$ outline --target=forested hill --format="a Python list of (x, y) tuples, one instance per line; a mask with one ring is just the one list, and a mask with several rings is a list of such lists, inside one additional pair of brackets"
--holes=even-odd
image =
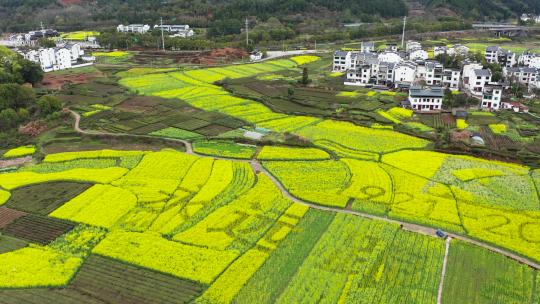
[(411, 4), (418, 5), (425, 16), (432, 19), (445, 14), (454, 17), (475, 20), (489, 19), (496, 20), (515, 18), (522, 13), (540, 12), (540, 1), (536, 0), (92, 0), (0, 0), (0, 31), (22, 31), (37, 27), (41, 22), (65, 30), (93, 27), (105, 27), (120, 23), (142, 22), (153, 23), (161, 17), (171, 22), (188, 23), (195, 27), (206, 27), (241, 26), (241, 20), (247, 16), (264, 21), (270, 17), (277, 17), (283, 23), (289, 25), (307, 25), (315, 23), (331, 26), (342, 23), (353, 22), (376, 22), (382, 19), (397, 17), (408, 14)]

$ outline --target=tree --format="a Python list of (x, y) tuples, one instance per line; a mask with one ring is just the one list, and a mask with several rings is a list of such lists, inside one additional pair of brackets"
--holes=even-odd
[(38, 41), (39, 46), (43, 47), (44, 48), (51, 48), (56, 47), (56, 43), (51, 39), (45, 38), (40, 38)]
[(9, 108), (1, 111), (0, 112), (0, 129), (6, 130), (7, 129), (14, 127), (18, 122), (19, 118), (14, 109)]
[(60, 100), (56, 97), (49, 95), (45, 95), (38, 100), (37, 104), (39, 111), (41, 115), (48, 115), (58, 111), (62, 109), (62, 104)]
[(302, 73), (302, 77), (301, 82), (302, 84), (306, 85), (310, 82), (308, 69), (307, 67), (303, 67)]
[(32, 62), (28, 60), (22, 60), (21, 63), (21, 70), (22, 78), (27, 82), (31, 83), (33, 86), (41, 82), (43, 78), (43, 72), (39, 64)]

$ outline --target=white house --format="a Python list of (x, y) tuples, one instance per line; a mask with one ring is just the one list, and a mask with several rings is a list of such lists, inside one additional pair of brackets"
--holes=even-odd
[(409, 61), (405, 61), (400, 63), (395, 66), (394, 71), (394, 83), (397, 85), (411, 85), (414, 81), (416, 77), (416, 75), (417, 65), (413, 62)]
[(347, 71), (346, 76), (346, 81), (343, 83), (346, 85), (363, 86), (366, 86), (370, 81), (373, 74), (372, 71), (372, 66), (368, 64), (358, 65), (355, 69), (351, 69)]
[(435, 58), (436, 57), (440, 55), (447, 54), (448, 54), (449, 48), (446, 46), (435, 46), (433, 50), (433, 54)]
[(71, 55), (71, 61), (74, 63), (82, 56), (84, 55), (84, 50), (81, 49), (80, 44), (76, 43), (67, 43), (69, 44), (65, 44), (63, 47), (69, 50)]
[(255, 51), (250, 54), (250, 60), (253, 61), (257, 61), (262, 59), (263, 57), (263, 53), (260, 51)]
[(129, 32), (134, 33), (138, 33), (142, 34), (146, 33), (150, 30), (150, 26), (146, 24), (137, 24), (123, 25), (121, 24), (117, 26), (117, 31), (120, 32), (128, 33)]
[(461, 77), (461, 71), (456, 69), (444, 69), (444, 73), (442, 83), (444, 87), (449, 89), (453, 91), (458, 91), (459, 89), (459, 85)]
[(441, 63), (437, 62), (427, 62), (425, 65), (426, 70), (426, 74), (425, 78), (426, 82), (428, 85), (441, 86), (442, 84), (444, 72), (444, 67)]
[(537, 56), (530, 58), (529, 63), (527, 66), (531, 68), (535, 68), (540, 69), (540, 56)]
[(437, 112), (442, 110), (442, 103), (444, 95), (443, 87), (428, 87), (412, 86), (409, 91), (409, 99), (410, 107), (413, 111), (422, 112)]
[[(525, 66), (529, 66), (533, 58), (538, 58), (539, 56), (535, 53), (530, 50), (527, 50), (523, 52), (522, 53), (518, 58), (517, 63), (520, 65)], [(540, 64), (540, 60), (538, 60), (539, 62)]]
[(485, 85), (491, 81), (491, 74), (490, 70), (483, 70), (483, 65), (476, 63), (470, 63), (463, 66), (463, 77), (462, 79), (464, 88), (474, 95), (479, 96), (482, 94), (483, 88)]
[(409, 54), (409, 60), (414, 60), (412, 61), (419, 60), (427, 60), (429, 57), (429, 53), (422, 49), (413, 49)]
[(334, 54), (333, 62), (333, 66), (332, 70), (335, 72), (345, 71), (352, 68), (351, 62), (352, 58), (352, 52), (348, 51), (336, 51)]
[(503, 89), (501, 85), (488, 85), (484, 87), (482, 98), (480, 103), (480, 107), (484, 109), (495, 110), (499, 110), (500, 108), (501, 103), (502, 99), (502, 93)]
[(163, 27), (163, 31), (165, 31), (172, 34), (171, 37), (180, 37), (184, 38), (191, 37), (194, 35), (194, 31), (192, 29), (191, 30), (189, 25), (154, 25), (154, 29), (161, 30)]
[[(43, 71), (47, 72), (72, 68), (74, 63), (75, 65), (80, 57), (85, 61), (91, 61), (93, 60), (84, 60), (93, 58), (89, 58), (81, 57), (84, 53), (79, 44), (73, 43), (75, 44), (66, 44), (62, 47), (50, 48), (43, 48), (36, 50), (30, 50), (26, 52), (18, 52), (26, 59), (38, 63), (39, 63)], [(91, 64), (90, 62), (85, 65)]]
[(409, 40), (406, 44), (406, 52), (411, 52), (415, 50), (422, 49), (422, 44), (416, 41)]
[(449, 48), (448, 51), (448, 55), (453, 56), (467, 56), (470, 51), (469, 47), (460, 44), (456, 44)]
[(403, 61), (403, 58), (396, 52), (390, 52), (386, 51), (381, 53), (378, 55), (378, 61), (381, 62), (395, 63), (395, 64), (399, 63)]
[(488, 63), (497, 63), (503, 66), (510, 67), (514, 66), (517, 62), (516, 58), (515, 53), (501, 48), (497, 46), (488, 46), (485, 51), (485, 58)]
[(377, 65), (376, 74), (375, 73), (376, 78), (376, 81), (377, 85), (387, 85), (392, 82), (393, 84), (394, 80), (395, 64), (391, 63), (382, 62)]
[(540, 74), (540, 69), (528, 67), (515, 67), (511, 68), (503, 68), (503, 76), (506, 78), (511, 78), (520, 83), (528, 86), (534, 83)]

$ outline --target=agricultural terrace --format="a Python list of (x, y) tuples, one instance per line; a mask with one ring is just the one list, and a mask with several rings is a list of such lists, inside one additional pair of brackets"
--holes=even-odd
[(142, 95), (156, 96), (171, 99), (179, 99), (194, 107), (207, 111), (214, 111), (228, 115), (259, 127), (280, 133), (287, 132), (310, 139), (317, 146), (331, 150), (342, 155), (353, 155), (370, 159), (374, 158), (379, 153), (384, 153), (408, 148), (411, 149), (424, 148), (430, 145), (428, 141), (388, 130), (368, 128), (355, 125), (351, 123), (316, 118), (305, 116), (295, 116), (276, 113), (264, 105), (252, 100), (236, 97), (213, 83), (226, 79), (234, 79), (296, 68), (299, 63), (306, 64), (319, 58), (315, 56), (297, 56), (290, 59), (284, 59), (252, 64), (224, 67), (190, 70), (183, 72), (165, 72), (122, 78), (119, 83)]
[[(310, 157), (310, 153), (302, 153), (305, 157), (297, 160), (291, 152), (286, 160), (278, 147), (264, 147), (257, 157), (271, 174), (276, 177), (291, 194), (300, 199), (317, 204), (381, 215), (406, 221), (442, 228), (498, 245), (534, 259), (540, 261), (540, 205), (538, 189), (539, 173), (523, 166), (460, 156), (450, 155), (421, 150), (429, 148), (429, 141), (390, 130), (358, 126), (351, 123), (303, 116), (295, 116), (278, 113), (255, 101), (234, 96), (212, 83), (227, 78), (231, 79), (295, 68), (297, 64), (293, 56), (292, 60), (284, 59), (254, 64), (154, 74), (120, 79), (120, 83), (141, 94), (181, 100), (206, 111), (216, 111), (277, 132), (289, 132), (310, 140), (314, 145), (332, 154), (334, 159)], [(397, 118), (411, 116), (409, 111), (390, 109), (387, 114)]]
[[(0, 299), (17, 299), (24, 302), (37, 298), (47, 298), (54, 302), (96, 302), (117, 303), (122, 301), (220, 303), (296, 303), (315, 297), (329, 303), (351, 303), (361, 299), (366, 303), (436, 303), (445, 253), (445, 242), (440, 239), (402, 230), (399, 225), (337, 212), (317, 210), (290, 200), (265, 172), (257, 172), (247, 162), (203, 157), (165, 149), (157, 152), (104, 150), (50, 154), (40, 163), (0, 174), (0, 248)], [(428, 152), (406, 151), (384, 155), (381, 162), (352, 159), (328, 160), (322, 150), (302, 148), (264, 147), (264, 164), (296, 196), (328, 205), (353, 200), (352, 208), (386, 213), (391, 216), (440, 225), (510, 249), (538, 260), (538, 200), (526, 191), (540, 175), (520, 166)], [(444, 302), (470, 302), (490, 296), (502, 301), (533, 297), (538, 272), (483, 249), (453, 241), (451, 245)], [(473, 265), (504, 262), (506, 271), (523, 282), (519, 293), (499, 288), (496, 277), (484, 282), (485, 288), (475, 289), (466, 285), (477, 280), (471, 266), (462, 265), (461, 254)], [(510, 200), (512, 193), (496, 202), (479, 198), (470, 193), (471, 188), (502, 195), (500, 183), (507, 183), (506, 179), (521, 182), (520, 194), (530, 199), (528, 207)], [(406, 158), (408, 162), (397, 162), (397, 158)], [(57, 192), (49, 196), (47, 189)]]

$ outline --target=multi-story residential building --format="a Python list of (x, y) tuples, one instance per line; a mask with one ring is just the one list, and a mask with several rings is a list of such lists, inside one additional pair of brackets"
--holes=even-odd
[(514, 80), (520, 83), (528, 86), (532, 83), (536, 81), (537, 78), (540, 74), (540, 69), (528, 67), (514, 67), (510, 68), (503, 68), (503, 75), (505, 78)]
[[(463, 77), (462, 79), (463, 87), (471, 93), (477, 96), (480, 96), (482, 91), (485, 84), (486, 76), (480, 76), (477, 74), (487, 74), (487, 72), (491, 76), (490, 70), (486, 70), (483, 72), (475, 72), (483, 69), (482, 65), (478, 63), (468, 63), (463, 66)], [(490, 76), (488, 80), (492, 80)], [(477, 78), (480, 77), (480, 79)]]
[(390, 52), (386, 51), (381, 53), (378, 55), (378, 61), (381, 62), (395, 63), (395, 64), (399, 63), (403, 61), (403, 58), (396, 52)]
[[(527, 50), (523, 52), (522, 53), (518, 58), (517, 63), (522, 66), (529, 66), (531, 62), (531, 60), (536, 58), (540, 58), (540, 56), (530, 50)], [(540, 64), (540, 60), (538, 60), (539, 62)]]
[(66, 69), (72, 68), (74, 63), (75, 65), (84, 53), (79, 44), (67, 44), (62, 47), (50, 48), (43, 48), (35, 50), (31, 50), (24, 52), (18, 51), (25, 59), (41, 64), (40, 65), (43, 71), (47, 72)]
[(415, 50), (422, 49), (422, 44), (416, 41), (409, 40), (406, 44), (406, 52), (411, 52)]
[(473, 71), (472, 78), (468, 81), (470, 81), (470, 85), (469, 89), (472, 94), (476, 96), (481, 96), (483, 91), (484, 87), (490, 83), (492, 75), (490, 70), (488, 69), (476, 69)]
[(540, 69), (540, 56), (538, 56), (530, 58), (529, 63), (527, 66), (531, 68), (535, 68)]
[(458, 91), (459, 89), (459, 85), (461, 77), (461, 71), (456, 69), (444, 69), (444, 73), (442, 83), (444, 87), (449, 89), (453, 91)]
[(469, 52), (469, 48), (463, 45), (457, 44), (456, 44), (451, 47), (443, 46), (436, 46), (434, 49), (433, 54), (434, 52), (434, 57), (445, 54), (451, 56), (466, 56)]
[(180, 37), (184, 38), (191, 37), (194, 35), (194, 31), (191, 29), (189, 25), (154, 25), (154, 29), (160, 30), (162, 29), (167, 32), (171, 34), (172, 37)]
[(515, 53), (508, 50), (503, 49), (497, 46), (488, 46), (485, 51), (485, 58), (488, 63), (497, 63), (502, 66), (511, 67), (517, 64)]
[(429, 57), (429, 53), (422, 49), (415, 49), (409, 52), (409, 60), (414, 60), (412, 61), (421, 60), (427, 60)]
[(503, 87), (499, 85), (488, 85), (484, 87), (482, 97), (480, 104), (480, 107), (484, 109), (495, 110), (499, 110), (501, 105), (502, 97)]
[(414, 86), (410, 88), (408, 101), (412, 110), (420, 112), (437, 112), (442, 110), (442, 103), (444, 96), (444, 92), (442, 87), (428, 87)]
[(80, 44), (76, 43), (68, 43), (63, 46), (63, 47), (70, 51), (71, 59), (72, 63), (76, 63), (78, 59), (82, 57), (84, 54), (84, 50), (82, 50)]
[(375, 83), (377, 78), (376, 75), (378, 69), (379, 63), (377, 58), (377, 54), (369, 53), (360, 53), (362, 54), (357, 54), (352, 62), (346, 70), (347, 71), (346, 76), (345, 85), (350, 85), (365, 86), (371, 83)]
[(409, 61), (405, 61), (396, 65), (394, 69), (394, 82), (396, 86), (411, 85), (416, 78), (417, 65), (413, 62)]
[(435, 62), (427, 62), (425, 65), (426, 70), (426, 74), (425, 78), (427, 85), (434, 86), (441, 86), (442, 84), (444, 73), (444, 67), (441, 63)]
[(435, 46), (433, 50), (433, 54), (435, 58), (436, 57), (440, 55), (448, 54), (449, 48), (446, 46)]
[(339, 50), (341, 51), (337, 51), (334, 53), (333, 62), (333, 66), (332, 70), (335, 72), (344, 71), (351, 68), (351, 59), (352, 52), (344, 51)]
[(348, 70), (346, 74), (346, 79), (344, 83), (346, 85), (365, 86), (369, 84), (372, 76), (372, 66), (368, 64), (362, 64), (353, 69)]
[(460, 44), (456, 44), (449, 48), (448, 51), (448, 55), (453, 56), (467, 56), (470, 50), (469, 47)]
[(117, 26), (117, 31), (120, 32), (125, 32), (138, 33), (142, 34), (146, 33), (150, 30), (150, 26), (146, 24), (137, 24), (123, 25), (121, 24)]
[(383, 62), (378, 64), (376, 75), (376, 83), (379, 85), (387, 85), (394, 82), (394, 78), (395, 64), (393, 63), (389, 63)]

